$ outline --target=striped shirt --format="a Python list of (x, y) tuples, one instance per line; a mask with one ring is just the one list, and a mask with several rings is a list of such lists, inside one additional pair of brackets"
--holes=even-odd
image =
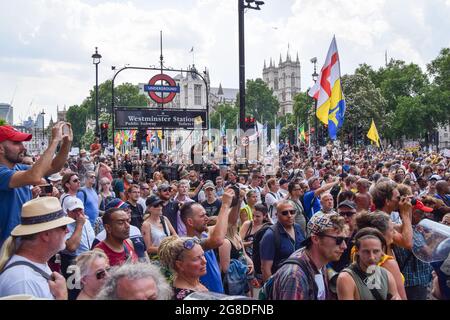
[[(432, 273), (433, 269), (429, 263), (423, 262), (415, 257), (411, 251), (403, 248), (395, 247), (394, 250), (396, 258), (402, 273), (405, 278), (405, 287), (420, 286), (425, 286), (429, 285), (432, 279)], [(424, 241), (420, 233), (416, 232), (413, 232), (413, 237), (414, 243), (415, 245), (419, 244)], [(413, 225), (413, 231), (414, 231), (415, 227)]]

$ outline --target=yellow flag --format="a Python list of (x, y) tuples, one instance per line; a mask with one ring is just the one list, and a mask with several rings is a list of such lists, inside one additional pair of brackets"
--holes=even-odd
[(198, 116), (194, 118), (194, 125), (200, 125), (204, 122), (203, 121), (201, 117), (202, 116)]
[(372, 118), (372, 121), (371, 126), (367, 134), (367, 137), (371, 140), (376, 143), (379, 148), (380, 146), (380, 140), (377, 129), (373, 120)]

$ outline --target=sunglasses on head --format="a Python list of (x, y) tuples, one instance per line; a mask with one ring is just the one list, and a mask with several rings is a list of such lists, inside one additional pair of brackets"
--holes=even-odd
[(345, 243), (347, 243), (349, 242), (351, 238), (347, 237), (334, 236), (323, 234), (320, 236), (324, 237), (333, 238), (335, 241), (336, 245), (341, 245), (345, 240)]
[(97, 280), (100, 280), (105, 278), (110, 269), (109, 267), (107, 268), (106, 268), (102, 270), (97, 271), (95, 274)]
[(294, 215), (296, 214), (296, 210), (283, 210), (285, 211), (281, 211), (280, 214), (284, 216), (285, 216), (289, 215), (287, 214)]
[(183, 245), (184, 248), (188, 250), (191, 250), (195, 245), (196, 244), (200, 244), (200, 240), (197, 238), (192, 238), (184, 240)]

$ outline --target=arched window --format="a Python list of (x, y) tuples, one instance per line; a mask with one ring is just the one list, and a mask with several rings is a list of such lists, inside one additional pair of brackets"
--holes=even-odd
[(291, 75), (291, 87), (294, 88), (296, 87), (295, 76), (295, 74), (294, 71)]
[(274, 90), (278, 90), (278, 80), (276, 77), (274, 80)]

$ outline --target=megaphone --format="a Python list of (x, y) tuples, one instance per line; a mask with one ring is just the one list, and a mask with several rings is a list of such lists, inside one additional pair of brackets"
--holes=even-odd
[(446, 260), (450, 253), (450, 227), (440, 223), (428, 219), (424, 219), (415, 227), (414, 233), (413, 254), (420, 260), (424, 262), (429, 263)]
[(337, 279), (339, 275), (340, 274), (333, 269), (334, 268), (328, 267), (327, 270), (328, 279), (329, 279), (328, 283), (329, 289), (332, 293), (337, 294)]

